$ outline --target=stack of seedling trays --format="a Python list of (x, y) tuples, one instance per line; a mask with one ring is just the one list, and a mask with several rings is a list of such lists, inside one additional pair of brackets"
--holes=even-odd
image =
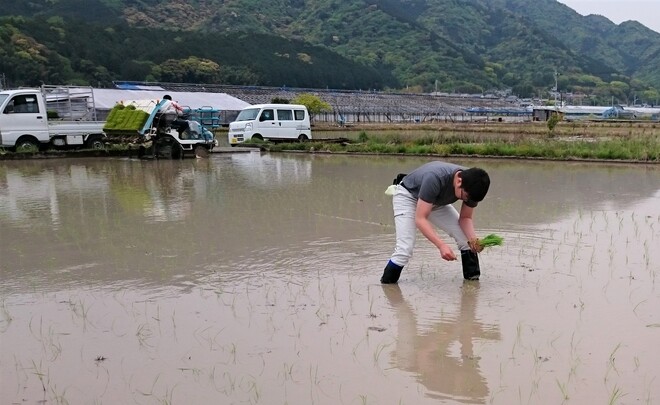
[(106, 123), (104, 127), (104, 131), (110, 140), (122, 143), (135, 141), (141, 136), (139, 131), (142, 130), (150, 115), (149, 113), (132, 105), (117, 104), (108, 115)]

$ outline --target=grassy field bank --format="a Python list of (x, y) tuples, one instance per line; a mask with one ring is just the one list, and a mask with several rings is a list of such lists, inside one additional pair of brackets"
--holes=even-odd
[[(660, 124), (656, 122), (560, 122), (551, 131), (545, 122), (510, 123), (492, 122), (470, 123), (442, 123), (397, 125), (363, 124), (341, 129), (343, 134), (349, 133), (346, 142), (325, 141), (305, 143), (279, 144), (259, 144), (262, 149), (274, 152), (288, 150), (340, 153), (341, 152), (362, 153), (430, 155), (444, 156), (465, 155), (503, 157), (559, 159), (570, 160), (581, 159), (614, 160), (656, 163), (660, 162)], [(315, 130), (330, 133), (338, 129), (316, 125)]]
[[(510, 157), (515, 158), (569, 160), (600, 160), (651, 163), (660, 163), (660, 123), (649, 121), (560, 122), (551, 130), (546, 122), (522, 122), (475, 121), (469, 122), (412, 123), (400, 124), (374, 123), (357, 123), (345, 128), (321, 122), (313, 125), (314, 136), (321, 140), (304, 143), (246, 143), (241, 146), (257, 147), (269, 152), (292, 151), (323, 153), (404, 154), (445, 157), (450, 156)], [(10, 150), (0, 148), (0, 159), (16, 159), (105, 156), (124, 156), (132, 151), (115, 147), (104, 150), (52, 150), (14, 153)], [(227, 129), (216, 130), (216, 136), (221, 146), (227, 146)], [(218, 148), (224, 152), (228, 148)]]

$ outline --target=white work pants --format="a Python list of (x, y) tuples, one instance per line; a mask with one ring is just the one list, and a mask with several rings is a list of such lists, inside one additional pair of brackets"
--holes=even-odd
[[(390, 260), (395, 264), (403, 267), (407, 265), (412, 256), (417, 234), (417, 228), (415, 222), (415, 215), (417, 204), (417, 200), (401, 185), (397, 185), (395, 193), (393, 197), (393, 206), (396, 234), (396, 246), (393, 254)], [(429, 221), (436, 227), (440, 229), (455, 240), (459, 249), (464, 250), (469, 249), (466, 236), (458, 223), (459, 215), (458, 211), (451, 205), (434, 207), (429, 217)]]

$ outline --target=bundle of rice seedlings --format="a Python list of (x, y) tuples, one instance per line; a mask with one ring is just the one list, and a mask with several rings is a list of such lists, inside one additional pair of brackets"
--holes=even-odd
[(500, 236), (495, 234), (490, 234), (480, 239), (479, 238), (478, 242), (483, 248), (497, 246), (501, 246), (503, 243), (503, 237)]

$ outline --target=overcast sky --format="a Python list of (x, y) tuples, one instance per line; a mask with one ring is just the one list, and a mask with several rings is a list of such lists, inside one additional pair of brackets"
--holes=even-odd
[(595, 14), (599, 14), (604, 16), (617, 24), (629, 20), (635, 20), (652, 29), (660, 34), (660, 0), (558, 0), (583, 15)]

